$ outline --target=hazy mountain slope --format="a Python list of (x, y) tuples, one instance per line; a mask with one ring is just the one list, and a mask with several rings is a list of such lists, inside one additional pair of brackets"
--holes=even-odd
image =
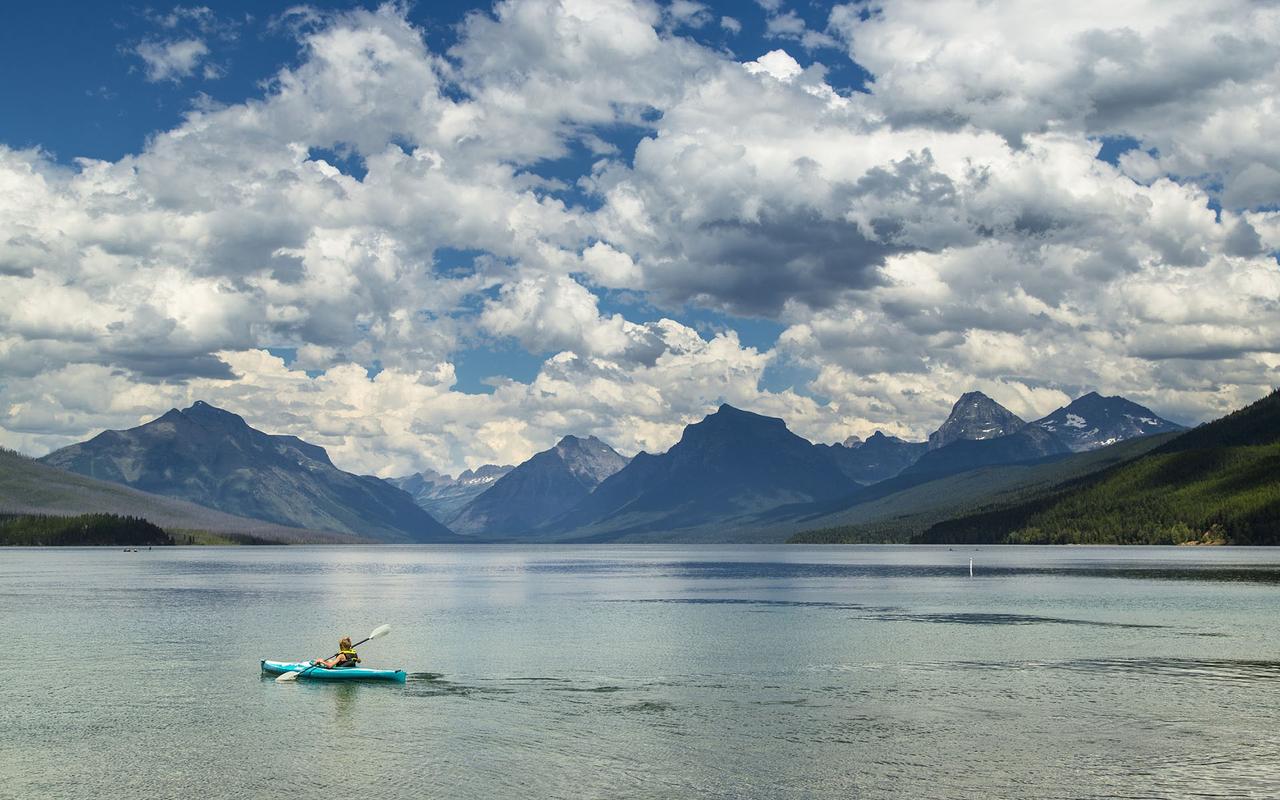
[(865, 484), (875, 483), (894, 477), (913, 464), (926, 452), (928, 445), (924, 442), (909, 442), (877, 431), (864, 442), (852, 436), (845, 444), (826, 446), (829, 455), (835, 460), (842, 472), (855, 481)]
[(566, 436), (553, 448), (536, 454), (496, 481), (461, 510), (451, 523), (457, 532), (507, 537), (520, 535), (563, 513), (587, 496), (604, 480), (625, 467), (628, 460), (599, 439)]
[(1245, 544), (1280, 544), (1280, 393), (1273, 394), (1224, 418), (1179, 435), (1140, 458), (1021, 502), (996, 506), (936, 524), (917, 538), (924, 542), (1175, 543), (1194, 541)]
[(147, 493), (118, 484), (98, 480), (52, 467), (10, 451), (0, 450), (0, 514), (43, 514), (59, 516), (105, 513), (143, 518), (168, 530), (193, 530), (245, 535), (281, 542), (335, 542), (352, 540), (351, 536), (282, 526), (258, 520), (231, 515), (189, 502)]
[(407, 492), (419, 506), (446, 525), (468, 504), (514, 468), (511, 464), (503, 466), (487, 464), (472, 470), (466, 470), (456, 478), (429, 470), (398, 478), (387, 479), (389, 483)]
[(1033, 425), (1024, 425), (1022, 429), (1014, 433), (994, 438), (979, 440), (958, 440), (922, 455), (914, 464), (902, 471), (901, 475), (942, 475), (975, 469), (979, 467), (1028, 462), (1069, 453), (1070, 449), (1052, 433)]
[(335, 468), (324, 449), (290, 436), (272, 436), (249, 427), (241, 417), (199, 401), (185, 411), (174, 409), (153, 421), (127, 431), (107, 431), (86, 442), (58, 450), (42, 459), (45, 464), (88, 476), (120, 483), (148, 492), (186, 500), (229, 513), (291, 526), (356, 534), (389, 541), (449, 541), (457, 538), (418, 506), (406, 493), (375, 477), (354, 475)]

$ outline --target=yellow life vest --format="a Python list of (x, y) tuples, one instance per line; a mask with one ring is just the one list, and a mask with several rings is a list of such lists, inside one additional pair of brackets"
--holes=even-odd
[(344, 663), (360, 663), (360, 658), (359, 658), (356, 650), (352, 649), (340, 649), (340, 654), (345, 657), (344, 659)]

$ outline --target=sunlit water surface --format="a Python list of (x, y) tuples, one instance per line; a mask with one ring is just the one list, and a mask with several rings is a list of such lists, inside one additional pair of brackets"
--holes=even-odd
[[(0, 732), (0, 798), (213, 798), (351, 796), (366, 798), (878, 798), (1279, 797), (1280, 784), (1280, 551), (1187, 548), (597, 547), (168, 548), (129, 554), (111, 549), (0, 550), (0, 619), (6, 639)], [(383, 622), (394, 632), (361, 648), (368, 665), (405, 668), (407, 685), (278, 684), (259, 675), (258, 660), (330, 656), (341, 634), (361, 637)]]

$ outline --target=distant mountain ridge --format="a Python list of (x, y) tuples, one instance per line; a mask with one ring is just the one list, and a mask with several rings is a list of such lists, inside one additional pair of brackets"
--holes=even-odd
[(627, 466), (603, 482), (579, 504), (536, 533), (551, 538), (578, 535), (605, 540), (633, 533), (669, 530), (721, 523), (785, 503), (805, 502), (839, 496), (855, 486), (825, 446), (816, 445), (792, 433), (781, 419), (762, 416), (723, 404), (716, 412), (685, 428), (681, 439), (662, 455), (639, 453)]
[(179, 498), (225, 512), (290, 526), (354, 534), (389, 541), (457, 541), (457, 537), (414, 503), (406, 493), (377, 478), (346, 473), (334, 466), (324, 449), (288, 435), (268, 435), (249, 426), (240, 416), (199, 401), (184, 410), (173, 409), (151, 422), (125, 431), (106, 431), (88, 441), (57, 450), (40, 460), (50, 466), (162, 495)]
[(916, 462), (928, 449), (927, 442), (910, 442), (877, 431), (864, 442), (855, 436), (845, 440), (845, 444), (828, 446), (830, 455), (839, 464), (842, 471), (856, 482), (864, 484), (874, 483), (894, 477)]
[(485, 464), (473, 470), (467, 469), (456, 478), (430, 470), (426, 470), (403, 477), (387, 479), (389, 483), (407, 492), (419, 506), (446, 525), (468, 504), (485, 491), (496, 481), (515, 468), (511, 465), (500, 465)]
[(1071, 452), (1069, 448), (1052, 433), (1036, 426), (1025, 425), (1017, 432), (993, 438), (956, 440), (942, 447), (925, 453), (913, 464), (902, 471), (901, 475), (927, 474), (944, 475), (981, 467), (1034, 461)]
[(554, 447), (536, 454), (498, 479), (463, 507), (450, 523), (458, 533), (513, 537), (531, 531), (572, 507), (590, 494), (600, 483), (626, 466), (628, 459), (594, 436), (587, 437), (565, 436)]

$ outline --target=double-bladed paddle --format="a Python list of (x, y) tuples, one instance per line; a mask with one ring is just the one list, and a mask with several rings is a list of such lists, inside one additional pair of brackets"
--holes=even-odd
[[(276, 678), (276, 682), (290, 682), (295, 681), (303, 675), (315, 668), (319, 665), (313, 662), (310, 666), (300, 670), (287, 672), (280, 675)], [(352, 645), (352, 649), (369, 641), (386, 635), (391, 629), (390, 625), (384, 624), (375, 629), (364, 639)], [(331, 658), (336, 656), (340, 653), (335, 653)]]

